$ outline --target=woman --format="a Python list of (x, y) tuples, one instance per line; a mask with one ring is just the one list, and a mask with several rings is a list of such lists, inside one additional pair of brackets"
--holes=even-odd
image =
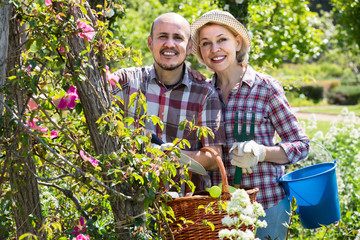
[[(191, 32), (193, 43), (193, 52), (201, 63), (205, 64), (214, 74), (211, 82), (216, 88), (222, 101), (226, 132), (226, 143), (223, 160), (228, 174), (229, 184), (240, 185), (244, 187), (258, 187), (257, 201), (262, 204), (267, 215), (265, 219), (268, 224), (267, 228), (258, 228), (257, 237), (264, 239), (268, 235), (273, 239), (285, 239), (287, 230), (282, 224), (289, 221), (289, 217), (286, 211), (290, 212), (290, 203), (277, 179), (284, 174), (284, 166), (294, 163), (306, 157), (309, 150), (309, 139), (302, 130), (290, 107), (281, 84), (270, 76), (255, 71), (248, 63), (248, 54), (250, 49), (251, 41), (246, 28), (229, 13), (217, 9), (206, 13), (191, 24)], [(214, 173), (212, 177), (213, 185), (217, 185), (221, 180), (219, 173)], [(281, 142), (275, 143), (275, 132), (281, 138)]]

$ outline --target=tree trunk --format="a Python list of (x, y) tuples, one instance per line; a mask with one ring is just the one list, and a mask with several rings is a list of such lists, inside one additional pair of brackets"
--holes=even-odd
[[(7, 1), (0, 1), (0, 89), (4, 86), (6, 73), (6, 63), (8, 48), (9, 23), (9, 16), (10, 6), (9, 6)], [(0, 102), (0, 119), (2, 118), (4, 109), (4, 107)], [(4, 96), (0, 90), (0, 99), (0, 100), (4, 100)]]
[[(98, 125), (96, 122), (100, 116), (104, 114), (106, 110), (101, 105), (107, 107), (110, 103), (109, 95), (106, 92), (106, 87), (103, 80), (102, 80), (95, 54), (92, 52), (86, 54), (87, 56), (89, 65), (93, 66), (93, 68), (86, 68), (85, 71), (86, 76), (90, 83), (90, 84), (86, 81), (76, 81), (76, 86), (83, 109), (89, 131), (96, 154), (109, 154), (116, 151), (121, 147), (117, 139), (106, 134), (107, 133), (99, 134)], [(127, 220), (131, 217), (141, 215), (144, 211), (144, 202), (136, 199), (130, 200), (125, 200), (111, 192), (108, 193), (113, 197), (109, 199), (114, 217), (116, 223), (125, 222), (128, 224)], [(87, 50), (83, 39), (75, 35), (68, 37), (70, 52), (72, 56), (79, 56), (82, 51)], [(132, 192), (136, 192), (135, 185), (130, 189), (124, 184), (118, 184), (112, 188), (114, 188), (118, 191), (129, 195)], [(119, 234), (119, 239), (132, 239), (128, 227), (127, 229), (120, 227), (116, 229)], [(84, 18), (84, 16), (80, 9), (76, 9), (73, 14), (75, 19)], [(75, 61), (78, 59), (70, 59), (70, 65), (75, 67)], [(103, 175), (104, 180), (112, 180), (111, 176)], [(87, 12), (91, 14), (89, 10)]]
[[(11, 187), (15, 204), (14, 212), (17, 231), (17, 238), (25, 233), (30, 233), (37, 234), (43, 222), (39, 193), (38, 184), (36, 179), (32, 172), (36, 172), (35, 165), (31, 156), (31, 140), (30, 136), (27, 145), (18, 138), (27, 134), (19, 127), (15, 130), (8, 128), (7, 138), (11, 140), (10, 144), (7, 149), (6, 154), (8, 165), (8, 169)], [(19, 46), (25, 41), (24, 26), (20, 27), (19, 23), (15, 17), (15, 10), (11, 6), (10, 13), (11, 19), (9, 23), (9, 38), (7, 66), (7, 77), (17, 74), (11, 70), (21, 63)], [(25, 95), (18, 84), (11, 84), (8, 90), (9, 94), (6, 95), (7, 100), (13, 101), (19, 118), (21, 120), (25, 105)], [(5, 126), (8, 127), (11, 119), (5, 116)]]

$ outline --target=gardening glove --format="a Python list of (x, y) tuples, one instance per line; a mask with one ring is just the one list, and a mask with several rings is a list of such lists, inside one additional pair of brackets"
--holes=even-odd
[(151, 142), (150, 147), (153, 148), (159, 149), (159, 150), (164, 152), (168, 150), (175, 145), (172, 143), (164, 143), (160, 145), (153, 143), (152, 144)]
[(235, 142), (229, 152), (233, 153), (232, 157), (231, 164), (240, 168), (242, 168), (243, 173), (247, 173), (251, 174), (253, 172), (252, 171), (251, 167), (256, 166), (259, 162), (263, 162), (265, 158), (266, 153), (264, 145), (258, 144), (255, 141), (251, 140), (252, 141), (239, 142)]

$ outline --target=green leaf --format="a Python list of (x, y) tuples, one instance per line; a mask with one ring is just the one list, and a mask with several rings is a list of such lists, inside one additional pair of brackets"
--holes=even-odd
[(138, 94), (138, 92), (133, 92), (135, 93), (131, 94), (129, 101), (129, 103), (128, 107), (131, 108), (129, 107), (134, 107)]
[(87, 11), (85, 7), (83, 5), (79, 5), (81, 10), (84, 14), (85, 15), (87, 15)]
[(26, 239), (26, 238), (31, 239), (34, 235), (30, 233), (26, 233), (22, 235), (19, 237), (19, 240)]
[(28, 22), (30, 27), (33, 28), (36, 26), (36, 21), (34, 20), (32, 20)]
[(27, 52), (31, 47), (34, 42), (34, 39), (29, 39), (26, 43), (25, 45), (26, 47)]
[(184, 119), (184, 121), (180, 122), (178, 129), (181, 131), (183, 131), (185, 128), (187, 123)]

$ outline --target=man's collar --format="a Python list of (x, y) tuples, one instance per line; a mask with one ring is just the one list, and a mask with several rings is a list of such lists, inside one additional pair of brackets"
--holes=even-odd
[[(180, 82), (180, 84), (183, 84), (188, 87), (190, 86), (190, 76), (192, 79), (192, 75), (190, 74), (189, 73), (185, 63), (184, 62), (183, 67), (184, 73), (182, 78)], [(150, 73), (150, 79), (153, 80), (154, 80), (160, 84), (163, 84), (160, 80), (156, 73), (155, 67), (154, 64), (151, 66)]]

